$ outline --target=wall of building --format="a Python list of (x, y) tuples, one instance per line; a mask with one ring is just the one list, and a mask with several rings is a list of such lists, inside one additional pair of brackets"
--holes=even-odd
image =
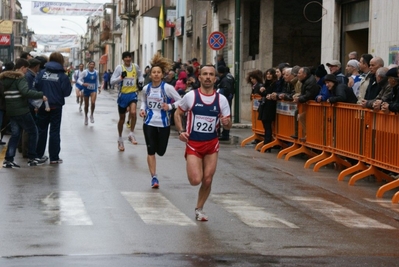
[(143, 29), (141, 35), (142, 33), (142, 62), (140, 62), (140, 66), (144, 71), (145, 66), (149, 65), (151, 63), (149, 63), (154, 54), (158, 51), (159, 47), (157, 47), (158, 41), (158, 20), (155, 18), (148, 17), (144, 17), (143, 20)]
[(323, 16), (322, 23), (321, 46), (321, 63), (325, 64), (325, 63), (334, 59), (340, 59), (340, 42), (341, 14), (340, 16), (341, 11), (340, 6), (333, 0), (323, 0), (323, 7), (325, 10), (325, 15)]
[(375, 56), (380, 56), (384, 61), (387, 67), (389, 63), (389, 46), (399, 46), (399, 34), (398, 30), (399, 20), (398, 12), (399, 8), (399, 1), (395, 0), (370, 0), (370, 29), (369, 52)]

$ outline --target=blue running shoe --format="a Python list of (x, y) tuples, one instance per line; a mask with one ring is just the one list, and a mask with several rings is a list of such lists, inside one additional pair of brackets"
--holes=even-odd
[(151, 184), (152, 188), (159, 188), (159, 182), (156, 176), (153, 176)]

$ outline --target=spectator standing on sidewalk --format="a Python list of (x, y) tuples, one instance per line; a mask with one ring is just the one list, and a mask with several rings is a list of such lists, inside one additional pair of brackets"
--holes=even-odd
[(3, 163), (3, 168), (19, 168), (20, 166), (15, 163), (14, 160), (19, 140), (23, 129), (29, 136), (29, 142), (27, 155), (29, 159), (28, 162), (28, 166), (36, 166), (44, 163), (48, 158), (37, 158), (36, 148), (38, 137), (38, 130), (34, 120), (30, 112), (28, 99), (43, 99), (43, 101), (48, 101), (44, 93), (29, 89), (25, 76), (29, 66), (29, 62), (25, 59), (21, 59), (16, 60), (15, 71), (5, 71), (0, 74), (0, 80), (3, 85), (3, 90), (0, 94), (0, 97), (5, 98), (6, 107), (6, 111), (10, 119), (11, 127), (11, 136), (9, 140), (4, 162)]
[[(231, 109), (233, 97), (235, 92), (234, 88), (235, 84), (235, 80), (233, 76), (229, 73), (227, 67), (223, 66), (218, 66), (217, 72), (218, 72), (220, 79), (220, 81), (218, 85), (218, 93), (219, 93), (225, 96), (228, 101), (228, 103), (230, 108), (230, 112), (231, 114)], [(228, 129), (223, 129), (219, 138), (219, 140), (224, 141), (226, 141), (230, 140), (230, 130)]]
[(69, 78), (65, 73), (63, 68), (64, 62), (64, 58), (60, 52), (53, 52), (49, 58), (49, 62), (45, 64), (45, 68), (36, 76), (35, 85), (36, 90), (43, 92), (48, 99), (50, 109), (48, 112), (43, 104), (39, 109), (37, 115), (37, 124), (39, 132), (39, 138), (37, 148), (37, 153), (39, 158), (43, 157), (46, 149), (48, 133), (49, 133), (49, 152), (50, 164), (56, 164), (63, 163), (63, 161), (59, 156), (61, 149), (61, 129), (62, 111), (65, 104), (65, 98), (71, 95), (72, 87)]
[[(293, 102), (304, 104), (303, 105), (302, 113), (299, 113), (297, 117), (298, 122), (300, 122), (302, 126), (302, 138), (300, 138), (300, 141), (305, 142), (306, 140), (306, 102), (310, 100), (314, 100), (320, 90), (320, 86), (316, 83), (316, 79), (311, 73), (310, 69), (306, 67), (299, 68), (298, 75), (297, 74), (298, 79), (302, 84), (301, 91), (300, 95), (294, 97)], [(298, 138), (297, 133), (290, 137), (294, 138)]]
[(103, 75), (103, 86), (104, 90), (108, 90), (109, 89), (110, 75), (110, 70), (106, 71), (105, 71)]

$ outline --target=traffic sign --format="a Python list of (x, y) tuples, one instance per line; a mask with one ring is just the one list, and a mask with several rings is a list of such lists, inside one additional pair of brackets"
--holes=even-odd
[(220, 50), (224, 47), (226, 43), (226, 39), (225, 35), (221, 32), (217, 31), (210, 33), (208, 40), (208, 44), (212, 50)]

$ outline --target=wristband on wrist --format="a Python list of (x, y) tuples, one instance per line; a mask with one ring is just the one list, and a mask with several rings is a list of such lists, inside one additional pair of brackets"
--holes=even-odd
[(178, 131), (180, 137), (181, 133), (186, 132), (185, 130), (184, 130), (180, 130), (182, 131)]

